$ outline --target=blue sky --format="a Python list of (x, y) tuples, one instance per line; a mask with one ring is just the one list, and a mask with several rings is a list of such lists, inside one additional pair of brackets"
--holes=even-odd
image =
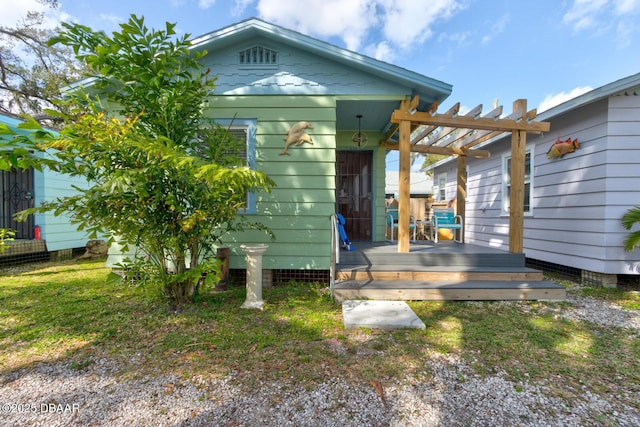
[[(483, 111), (488, 112), (496, 98), (509, 114), (514, 100), (526, 97), (529, 108), (538, 108), (539, 112), (577, 95), (640, 71), (640, 0), (352, 0), (109, 0), (105, 1), (59, 0), (60, 8), (46, 12), (51, 25), (61, 21), (75, 21), (97, 30), (112, 31), (132, 13), (144, 16), (149, 27), (162, 27), (166, 21), (177, 23), (178, 31), (198, 36), (250, 17), (257, 17), (331, 43), (411, 70), (453, 85), (453, 93), (440, 108), (441, 113), (457, 101), (467, 110), (483, 103)], [(13, 25), (29, 10), (43, 9), (37, 0), (0, 0), (0, 25)]]

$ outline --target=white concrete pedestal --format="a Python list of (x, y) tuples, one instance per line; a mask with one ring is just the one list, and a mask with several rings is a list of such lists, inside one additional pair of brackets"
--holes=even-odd
[(269, 246), (265, 244), (257, 244), (255, 245), (242, 245), (241, 248), (246, 254), (246, 299), (240, 308), (253, 308), (262, 309), (264, 304), (262, 297), (262, 256)]

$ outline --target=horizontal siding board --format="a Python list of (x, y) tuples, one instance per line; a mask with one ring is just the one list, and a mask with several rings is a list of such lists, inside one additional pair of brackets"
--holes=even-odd
[(605, 242), (603, 233), (596, 229), (592, 231), (583, 231), (577, 232), (574, 230), (554, 229), (550, 230), (542, 229), (536, 229), (526, 228), (524, 235), (528, 241), (558, 241), (570, 244), (585, 246), (603, 246)]
[(335, 199), (335, 194), (333, 189), (307, 189), (299, 191), (291, 191), (291, 189), (277, 188), (270, 193), (260, 193), (256, 194), (256, 199), (259, 203), (273, 201), (275, 200), (279, 203), (334, 203)]
[(257, 222), (268, 223), (271, 230), (290, 230), (292, 229), (304, 231), (309, 230), (331, 230), (331, 223), (330, 216), (324, 215), (307, 215), (303, 217), (293, 215), (293, 216), (283, 212), (266, 217), (257, 215), (249, 217), (248, 219), (253, 222)]
[(291, 165), (292, 166), (296, 165), (296, 169), (300, 169), (300, 165), (307, 163), (335, 163), (335, 148), (331, 146), (325, 137), (320, 139), (314, 139), (314, 145), (306, 143), (300, 146), (292, 145), (288, 147), (289, 155), (280, 155), (285, 146), (284, 140), (281, 140), (278, 146), (268, 148), (260, 147), (256, 153), (256, 165), (258, 165), (270, 162), (281, 168)]
[[(638, 136), (640, 136), (640, 133), (634, 135), (613, 135), (609, 136), (608, 143), (608, 148), (611, 150), (640, 150), (640, 145), (638, 145)], [(637, 115), (640, 117), (640, 110)]]
[[(279, 108), (271, 106), (267, 108), (259, 108), (257, 105), (252, 108), (240, 109), (234, 106), (225, 108), (210, 107), (208, 113), (209, 117), (215, 118), (252, 117), (259, 117), (262, 122), (277, 122), (280, 127), (294, 124), (299, 121), (308, 121), (312, 123), (327, 122), (331, 122), (335, 120), (335, 110), (332, 108), (325, 108), (321, 109), (313, 108), (300, 108), (291, 106)], [(312, 133), (314, 129), (310, 129), (307, 133)]]
[(578, 206), (602, 206), (605, 202), (604, 197), (602, 192), (597, 192), (577, 194), (565, 194), (544, 196), (545, 190), (550, 194), (558, 193), (552, 188), (547, 189), (541, 189), (541, 191), (536, 191), (536, 194), (541, 197), (536, 197), (534, 202), (535, 214), (539, 215), (539, 209), (552, 208), (557, 209)]
[[(335, 164), (331, 162), (257, 162), (257, 169), (268, 175), (292, 176), (293, 177), (299, 175), (310, 176), (335, 177)], [(329, 172), (328, 168), (332, 168), (333, 170)]]
[(640, 169), (638, 165), (624, 164), (608, 165), (609, 173), (607, 177), (607, 188), (634, 188), (638, 178), (640, 175)]
[(258, 212), (262, 214), (272, 214), (283, 211), (284, 212), (288, 212), (292, 215), (332, 215), (335, 211), (335, 203), (319, 203), (315, 202), (303, 203), (282, 203), (278, 201), (263, 201), (258, 204)]
[(554, 241), (553, 246), (550, 246), (548, 240), (541, 240), (528, 238), (526, 244), (526, 248), (529, 249), (539, 250), (541, 251), (546, 250), (551, 252), (579, 257), (586, 257), (594, 259), (604, 259), (604, 248), (600, 246), (590, 245), (586, 245), (580, 246), (579, 252), (576, 251), (576, 246), (574, 243), (559, 241)]
[(612, 131), (611, 125), (614, 125), (620, 122), (625, 122), (631, 124), (635, 124), (637, 129), (640, 124), (638, 121), (638, 112), (640, 109), (636, 106), (635, 108), (631, 107), (625, 108), (609, 108), (610, 116), (609, 114), (610, 125), (609, 130)]
[[(640, 135), (640, 121), (621, 121), (619, 122), (611, 122), (609, 125), (609, 134), (617, 136), (635, 136)], [(635, 113), (638, 114), (638, 112)]]
[[(323, 136), (331, 137), (335, 138), (335, 123), (332, 121), (323, 121), (307, 118), (298, 120), (292, 120), (288, 118), (286, 121), (259, 121), (257, 125), (257, 137), (258, 141), (262, 141), (265, 137), (273, 137), (279, 141), (283, 141), (287, 131), (290, 127), (299, 121), (307, 121), (314, 127), (305, 131), (315, 140)], [(281, 145), (280, 143), (275, 145)]]
[(549, 211), (546, 216), (544, 211), (536, 210), (534, 214), (537, 216), (545, 216), (548, 220), (552, 222), (563, 219), (600, 219), (604, 218), (604, 206), (569, 206), (559, 209), (554, 209)]
[(279, 189), (299, 190), (314, 189), (331, 189), (335, 190), (335, 177), (331, 176), (319, 176), (293, 175), (283, 175), (269, 174), (269, 177), (277, 184)]
[(592, 180), (600, 178), (606, 178), (608, 173), (608, 166), (603, 159), (602, 163), (596, 164), (591, 163), (588, 167), (574, 168), (572, 164), (564, 164), (564, 168), (558, 167), (553, 169), (540, 167), (536, 166), (535, 171), (535, 180), (536, 188), (540, 185), (548, 185), (565, 183), (570, 182), (579, 182), (585, 180)]
[[(275, 236), (273, 240), (265, 232), (258, 230), (245, 231), (237, 235), (233, 240), (254, 243), (262, 243), (274, 245), (274, 247), (278, 247), (283, 244), (296, 244), (302, 242), (310, 243), (321, 242), (330, 236), (331, 229), (328, 225), (322, 228), (313, 229), (305, 228), (307, 229), (300, 228), (295, 230), (295, 234), (289, 232), (293, 228), (284, 228), (269, 227)], [(311, 255), (307, 253), (300, 253), (297, 255)]]
[(239, 109), (255, 110), (263, 105), (267, 104), (272, 108), (292, 108), (292, 107), (305, 109), (310, 108), (321, 109), (326, 108), (331, 109), (336, 107), (336, 98), (324, 95), (320, 96), (291, 96), (285, 95), (264, 97), (246, 96), (232, 96), (234, 95), (220, 96), (215, 95), (210, 98), (209, 108), (205, 110), (205, 114), (209, 115), (209, 109), (222, 108), (229, 108), (232, 106)]
[[(592, 233), (602, 233), (605, 229), (604, 221), (600, 218), (592, 219), (579, 218), (551, 219), (537, 214), (535, 218), (527, 218), (525, 227), (526, 227), (525, 233), (532, 232), (536, 232), (540, 230), (546, 230), (554, 232), (561, 231), (566, 231), (574, 233), (579, 233), (583, 232)], [(549, 238), (553, 241), (553, 233)]]

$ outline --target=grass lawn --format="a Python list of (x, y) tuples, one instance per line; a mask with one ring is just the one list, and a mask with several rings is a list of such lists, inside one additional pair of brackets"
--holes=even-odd
[[(337, 376), (360, 382), (381, 379), (404, 379), (429, 375), (427, 360), (443, 354), (453, 354), (463, 359), (481, 376), (502, 372), (513, 381), (545, 381), (556, 386), (558, 396), (577, 388), (602, 393), (613, 383), (622, 382), (640, 388), (640, 338), (629, 329), (607, 328), (587, 322), (567, 320), (557, 314), (568, 302), (411, 302), (411, 307), (427, 326), (426, 330), (375, 331), (371, 330), (344, 331), (341, 306), (333, 303), (326, 286), (317, 284), (291, 284), (264, 290), (265, 311), (240, 309), (245, 296), (244, 286), (220, 293), (208, 292), (200, 296), (197, 302), (178, 313), (169, 312), (157, 288), (116, 284), (111, 281), (103, 260), (86, 262), (51, 263), (0, 271), (0, 371), (4, 373), (42, 362), (67, 361), (79, 370), (104, 357), (119, 360), (123, 376), (171, 372), (183, 376), (219, 377), (234, 371), (239, 383), (250, 385), (260, 381), (279, 380), (292, 385), (310, 385)], [(612, 301), (630, 310), (640, 310), (639, 292), (588, 288), (580, 291), (593, 297)]]

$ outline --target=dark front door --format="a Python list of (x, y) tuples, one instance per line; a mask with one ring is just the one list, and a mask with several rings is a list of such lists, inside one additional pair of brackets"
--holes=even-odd
[(0, 171), (0, 228), (13, 229), (16, 233), (14, 238), (21, 239), (34, 239), (34, 220), (33, 215), (29, 215), (27, 220), (23, 222), (18, 222), (14, 220), (13, 215), (21, 211), (34, 206), (34, 174), (33, 169), (23, 170)]
[(345, 230), (349, 239), (353, 241), (359, 240), (372, 241), (372, 177), (373, 151), (337, 151), (337, 192), (336, 196), (337, 204), (337, 213), (342, 214), (346, 221)]

